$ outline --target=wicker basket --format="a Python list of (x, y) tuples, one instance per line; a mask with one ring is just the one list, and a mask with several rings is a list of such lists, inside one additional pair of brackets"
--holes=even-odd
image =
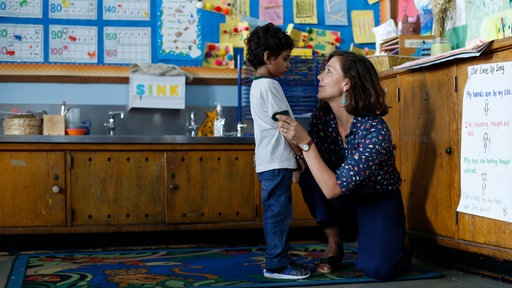
[(398, 66), (407, 62), (412, 61), (418, 59), (418, 57), (405, 56), (393, 55), (381, 55), (377, 56), (368, 56), (369, 59), (373, 64), (378, 72), (390, 70), (395, 66)]
[(38, 117), (31, 115), (24, 115), (22, 116), (16, 116), (9, 118), (3, 119), (3, 130), (5, 135), (38, 135), (42, 134), (42, 119)]

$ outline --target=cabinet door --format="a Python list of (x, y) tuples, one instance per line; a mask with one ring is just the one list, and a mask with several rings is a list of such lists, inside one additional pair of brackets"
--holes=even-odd
[(0, 227), (25, 227), (48, 226), (65, 226), (65, 204), (66, 200), (65, 189), (65, 152), (1, 152), (0, 163), (0, 182), (2, 186), (0, 193)]
[(400, 169), (400, 147), (398, 147), (399, 143), (400, 131), (400, 104), (398, 92), (397, 90), (398, 86), (398, 78), (395, 76), (389, 78), (381, 80), (381, 84), (386, 92), (386, 102), (388, 106), (390, 106), (389, 112), (384, 118), (388, 125), (391, 131), (392, 135), (392, 141), (394, 146), (397, 168)]
[(71, 188), (72, 225), (134, 224), (153, 223), (164, 223), (165, 219), (164, 152), (102, 151), (92, 151), (76, 152), (71, 152), (72, 166), (70, 170)]
[(295, 224), (299, 225), (308, 223), (312, 225), (315, 224), (314, 219), (309, 211), (307, 206), (303, 198), (301, 189), (299, 183), (292, 183), (292, 189), (293, 209), (292, 224)]
[(171, 151), (167, 153), (168, 186), (167, 203), (167, 223), (196, 223), (242, 221), (251, 221), (255, 219), (259, 194), (256, 189), (256, 176), (254, 166), (254, 151)]
[(401, 173), (403, 181), (402, 190), (407, 217), (407, 225), (410, 230), (431, 235), (454, 237), (456, 204), (453, 193), (457, 180), (454, 171), (454, 163), (459, 160), (452, 155), (454, 147), (458, 147), (458, 143), (453, 136), (456, 121), (453, 116), (455, 109), (456, 94), (453, 87), (454, 67), (448, 66), (444, 68), (430, 68), (426, 70), (398, 76), (401, 97), (400, 102), (400, 137)]

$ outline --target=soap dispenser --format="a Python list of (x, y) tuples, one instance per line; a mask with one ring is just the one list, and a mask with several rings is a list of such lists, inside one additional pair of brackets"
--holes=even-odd
[(225, 119), (222, 111), (222, 107), (220, 103), (217, 103), (216, 112), (217, 112), (217, 116), (214, 123), (214, 136), (224, 136), (224, 131)]

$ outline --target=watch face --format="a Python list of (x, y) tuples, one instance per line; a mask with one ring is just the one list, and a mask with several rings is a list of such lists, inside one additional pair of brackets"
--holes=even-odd
[(308, 151), (310, 148), (311, 147), (307, 144), (303, 144), (305, 145), (302, 145), (302, 150), (304, 151)]

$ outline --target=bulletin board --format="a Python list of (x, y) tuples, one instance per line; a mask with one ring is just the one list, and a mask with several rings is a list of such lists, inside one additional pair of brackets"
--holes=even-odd
[[(219, 42), (219, 24), (226, 22), (226, 16), (222, 13), (196, 8), (196, 1), (180, 0), (36, 0), (32, 1), (20, 0), (0, 1), (0, 70), (19, 66), (31, 71), (42, 65), (46, 71), (56, 67), (65, 67), (66, 75), (73, 69), (84, 71), (92, 68), (94, 74), (100, 74), (98, 68), (109, 73), (124, 72), (134, 63), (163, 63), (186, 67), (202, 67), (203, 43)], [(331, 0), (326, 3), (346, 2), (347, 10), (337, 14), (347, 21), (332, 26), (323, 12), (336, 6), (324, 7), (325, 0), (312, 0), (316, 7), (317, 23), (297, 23), (296, 28), (305, 31), (309, 28), (335, 30), (341, 33), (340, 49), (348, 50), (353, 41), (350, 10), (370, 10), (374, 12), (375, 25), (379, 25), (379, 2), (372, 4), (362, 1)], [(281, 5), (283, 14), (283, 29), (296, 18), (293, 9), (295, 1), (290, 0), (276, 1), (277, 6)], [(250, 1), (250, 17), (256, 19), (261, 16), (259, 1)], [(175, 45), (177, 39), (170, 37), (183, 32), (175, 27), (186, 27), (190, 34), (182, 36), (188, 41)], [(178, 9), (169, 7), (178, 3), (180, 7), (178, 15)], [(368, 43), (363, 46), (374, 49), (374, 44)], [(44, 70), (37, 73), (44, 74)]]

